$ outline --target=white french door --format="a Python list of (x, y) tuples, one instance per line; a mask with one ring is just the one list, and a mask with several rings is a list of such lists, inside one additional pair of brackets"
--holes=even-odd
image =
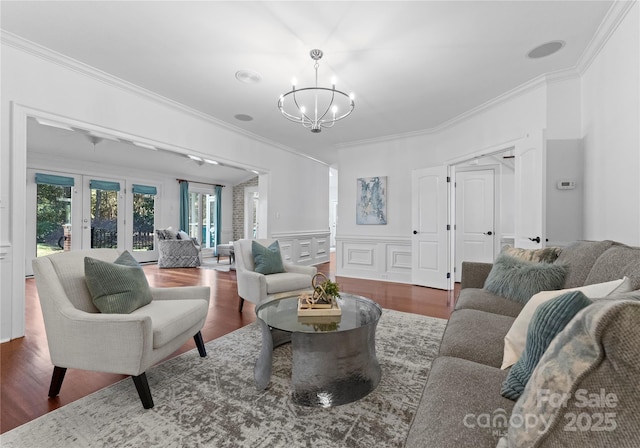
[(448, 266), (448, 233), (447, 229), (448, 213), (448, 199), (447, 166), (436, 167), (416, 170), (412, 171), (412, 223), (413, 227), (412, 244), (412, 283), (419, 285), (448, 290), (452, 287)]
[(528, 249), (545, 247), (546, 243), (546, 142), (543, 130), (530, 133), (523, 139), (516, 143), (515, 150), (515, 185), (516, 189), (515, 214), (515, 246)]
[(107, 248), (124, 249), (124, 231), (125, 219), (124, 200), (124, 180), (97, 178), (93, 176), (83, 176), (83, 189), (84, 193), (83, 206), (82, 233), (83, 248)]
[(156, 198), (157, 191), (155, 186), (138, 185), (121, 179), (99, 177), (34, 169), (28, 169), (26, 190), (29, 218), (26, 223), (27, 239), (26, 244), (25, 275), (33, 275), (32, 260), (38, 257), (60, 252), (96, 248), (113, 248), (130, 251), (138, 261), (157, 261), (154, 233), (157, 209)]

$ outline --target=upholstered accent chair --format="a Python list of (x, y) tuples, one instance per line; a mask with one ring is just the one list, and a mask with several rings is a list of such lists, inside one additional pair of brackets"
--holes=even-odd
[(94, 304), (85, 279), (84, 258), (88, 257), (112, 263), (119, 257), (120, 251), (113, 249), (94, 249), (94, 250), (66, 252), (38, 258), (33, 261), (34, 273), (44, 320), (51, 360), (55, 366), (49, 392), (50, 397), (58, 396), (67, 369), (71, 368), (131, 375), (145, 410), (154, 406), (145, 371), (154, 364), (171, 354), (193, 336), (201, 357), (206, 357), (206, 352), (200, 331), (206, 319), (209, 305), (210, 287), (198, 287), (150, 288), (152, 301), (128, 314), (113, 314), (101, 313)]
[(264, 275), (255, 271), (255, 266), (252, 249), (252, 240), (267, 247), (277, 240), (271, 239), (242, 239), (234, 242), (238, 294), (240, 298), (239, 303), (239, 311), (242, 312), (244, 301), (247, 300), (255, 304), (273, 295), (291, 291), (307, 290), (311, 289), (311, 282), (313, 277), (317, 272), (316, 267), (297, 265), (290, 263), (283, 263), (285, 272)]
[(183, 232), (178, 233), (165, 230), (156, 230), (158, 242), (158, 266), (161, 268), (181, 268), (196, 267), (200, 266), (202, 261), (201, 246), (195, 238), (190, 238)]

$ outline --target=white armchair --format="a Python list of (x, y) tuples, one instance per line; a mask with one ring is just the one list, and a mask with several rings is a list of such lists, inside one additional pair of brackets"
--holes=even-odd
[(33, 265), (36, 282), (45, 325), (51, 361), (55, 365), (49, 392), (49, 397), (56, 397), (60, 391), (67, 368), (71, 368), (131, 375), (145, 410), (154, 407), (145, 372), (148, 368), (175, 351), (193, 336), (201, 357), (206, 357), (206, 352), (200, 331), (206, 319), (209, 305), (210, 287), (151, 288), (153, 301), (129, 314), (102, 314), (93, 303), (84, 277), (84, 257), (89, 256), (103, 261), (114, 262), (121, 252), (114, 249), (96, 249), (88, 251), (72, 251), (34, 259)]
[(260, 239), (256, 240), (242, 239), (234, 242), (238, 295), (240, 296), (239, 309), (241, 313), (245, 299), (255, 304), (271, 295), (295, 290), (311, 289), (311, 282), (313, 277), (317, 272), (316, 267), (297, 265), (290, 263), (283, 263), (286, 272), (266, 275), (256, 272), (252, 251), (252, 241), (256, 241), (266, 247), (273, 243), (274, 239)]

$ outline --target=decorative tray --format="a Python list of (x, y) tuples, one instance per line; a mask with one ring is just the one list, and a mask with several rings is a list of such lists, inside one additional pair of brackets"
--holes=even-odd
[(308, 304), (304, 298), (298, 298), (298, 316), (341, 316), (341, 309), (339, 305), (335, 300), (330, 304)]

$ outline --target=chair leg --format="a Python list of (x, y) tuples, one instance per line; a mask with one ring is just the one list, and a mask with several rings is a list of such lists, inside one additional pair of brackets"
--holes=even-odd
[(243, 308), (244, 300), (243, 298), (240, 298), (239, 303), (239, 312), (242, 312)]
[(154, 407), (153, 401), (147, 380), (146, 373), (143, 373), (137, 376), (132, 376), (135, 385), (138, 393), (143, 405), (144, 409), (150, 409)]
[(68, 368), (57, 367), (59, 366), (54, 366), (54, 369), (51, 382), (48, 396), (52, 398), (57, 396), (59, 394), (67, 369)]
[(201, 332), (200, 331), (193, 337), (196, 345), (197, 346), (200, 357), (206, 357), (207, 355), (206, 350)]

